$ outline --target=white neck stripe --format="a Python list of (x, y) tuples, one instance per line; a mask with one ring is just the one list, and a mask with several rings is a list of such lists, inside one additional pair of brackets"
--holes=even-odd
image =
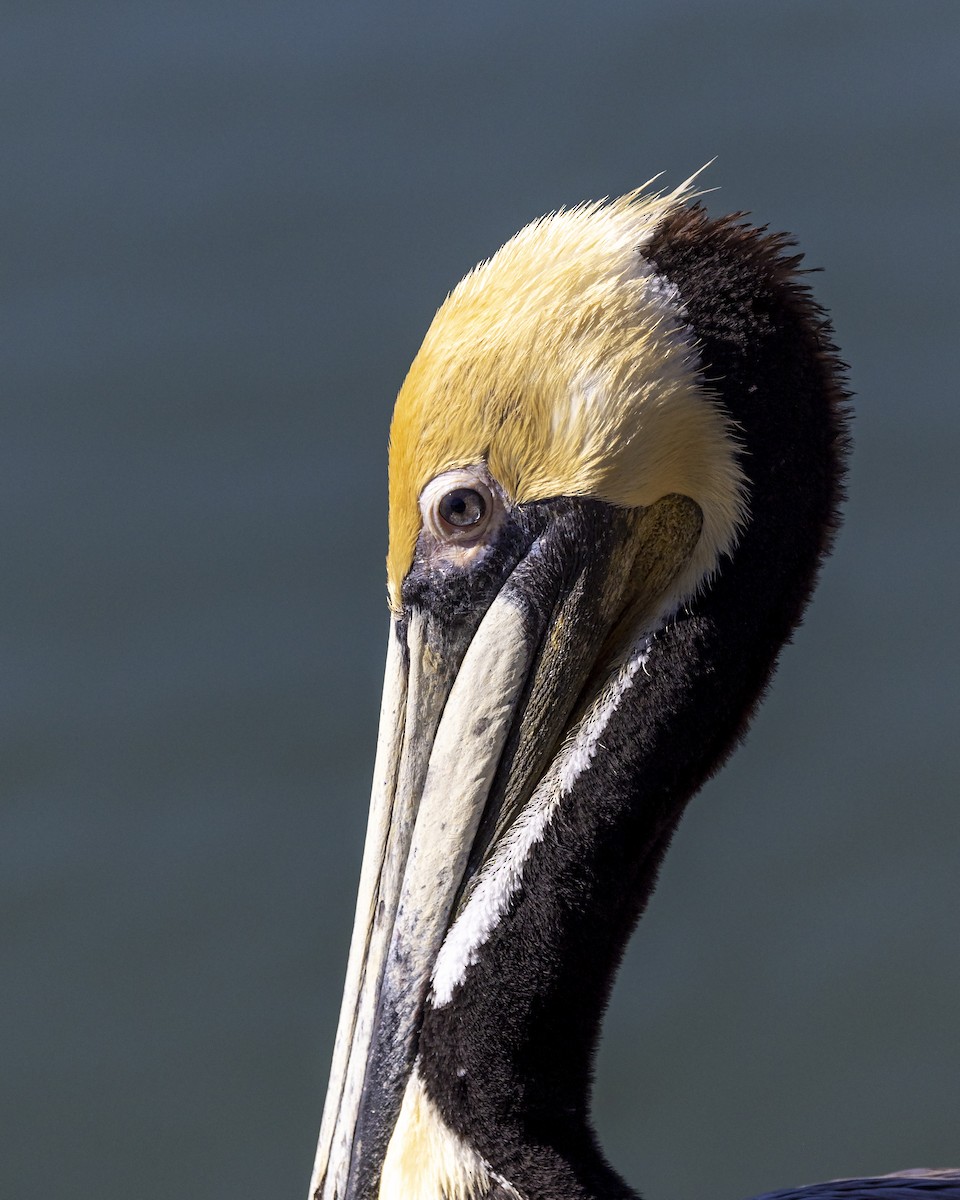
[(639, 670), (644, 669), (650, 653), (651, 637), (645, 636), (616, 675), (599, 694), (572, 737), (561, 748), (548, 772), (537, 786), (529, 802), (480, 871), (476, 884), (464, 909), (445, 937), (434, 966), (429, 1003), (436, 1009), (449, 1003), (456, 988), (463, 982), (467, 968), (477, 961), (478, 952), (505, 913), (510, 902), (521, 886), (525, 863), (534, 845), (540, 841), (564, 798), (570, 793), (578, 779), (589, 767), (601, 747), (600, 739)]

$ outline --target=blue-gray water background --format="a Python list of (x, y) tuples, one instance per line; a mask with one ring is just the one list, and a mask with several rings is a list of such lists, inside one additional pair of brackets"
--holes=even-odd
[(725, 1200), (811, 1179), (960, 1162), (960, 847), (958, 701), (958, 202), (960, 4), (650, 0), (553, 3), (20, 3), (10, 0), (0, 30), (2, 140), (2, 656), (0, 1197), (112, 1200), (303, 1198), (313, 1154), (345, 957), (372, 761), (384, 638), (385, 442), (392, 399), (436, 305), (465, 270), (543, 210), (629, 189), (659, 170), (672, 184), (717, 155), (704, 180), (712, 212), (743, 209), (800, 237), (860, 395), (848, 520), (815, 602), (744, 749), (690, 809), (616, 991), (598, 1068), (597, 1119), (612, 1160), (653, 1200)]

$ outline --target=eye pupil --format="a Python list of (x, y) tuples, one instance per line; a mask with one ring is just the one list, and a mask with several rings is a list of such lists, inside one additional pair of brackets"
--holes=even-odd
[(468, 528), (477, 524), (483, 519), (486, 513), (486, 503), (482, 495), (474, 489), (460, 488), (447, 493), (439, 502), (439, 515), (444, 522), (457, 529)]

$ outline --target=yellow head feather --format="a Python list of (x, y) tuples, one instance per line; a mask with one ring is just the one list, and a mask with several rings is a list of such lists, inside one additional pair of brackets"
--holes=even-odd
[(742, 478), (730, 424), (700, 380), (696, 350), (673, 288), (657, 276), (639, 251), (662, 222), (692, 194), (690, 180), (667, 195), (632, 193), (611, 202), (594, 203), (548, 215), (523, 229), (497, 253), (466, 276), (439, 309), (399, 393), (391, 430), (388, 585), (391, 607), (399, 611), (401, 584), (411, 565), (421, 520), (417, 499), (426, 483), (443, 471), (485, 462), (509, 499), (518, 503), (566, 495), (589, 496), (625, 506), (645, 506), (672, 492), (690, 496), (704, 512), (701, 539), (682, 581), (681, 591), (693, 590), (732, 546), (742, 514)]

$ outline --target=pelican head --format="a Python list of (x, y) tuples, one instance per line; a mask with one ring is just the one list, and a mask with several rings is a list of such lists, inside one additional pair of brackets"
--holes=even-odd
[(713, 221), (695, 204), (689, 183), (667, 194), (640, 193), (552, 214), (531, 224), (462, 281), (442, 304), (400, 390), (390, 436), (389, 648), (369, 824), (343, 1004), (312, 1189), (317, 1200), (445, 1200), (633, 1196), (604, 1160), (589, 1124), (589, 1080), (601, 1015), (623, 947), (651, 892), (657, 868), (686, 802), (734, 747), (805, 605), (835, 526), (845, 445), (843, 388), (827, 322), (801, 282), (785, 241), (728, 218)]

